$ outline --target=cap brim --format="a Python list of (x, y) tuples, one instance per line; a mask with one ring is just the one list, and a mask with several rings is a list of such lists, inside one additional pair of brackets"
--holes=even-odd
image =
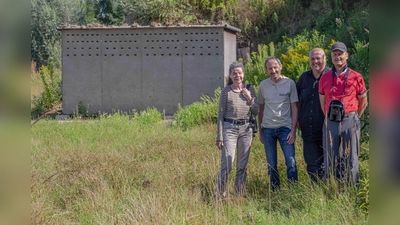
[(331, 52), (336, 51), (334, 50), (339, 50), (343, 52), (346, 52), (346, 50), (339, 48), (334, 48), (336, 49), (332, 49)]

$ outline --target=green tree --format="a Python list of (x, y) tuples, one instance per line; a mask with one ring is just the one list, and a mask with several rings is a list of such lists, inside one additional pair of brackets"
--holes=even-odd
[(57, 16), (56, 12), (46, 0), (32, 0), (31, 15), (31, 59), (36, 62), (38, 70), (42, 65), (48, 65), (52, 60), (58, 68), (61, 64), (61, 53), (60, 38), (60, 34), (55, 28), (60, 24), (60, 20)]
[(69, 1), (61, 0), (31, 0), (32, 7), (31, 8), (31, 60), (35, 61), (37, 66), (37, 71), (43, 65), (48, 66), (52, 60), (58, 69), (61, 65), (61, 34), (56, 28), (64, 24), (70, 24), (81, 25), (98, 22), (95, 17), (98, 6), (97, 0), (67, 0)]
[(149, 24), (152, 22), (158, 22), (166, 25), (181, 22), (192, 24), (196, 23), (196, 16), (193, 12), (192, 5), (186, 0), (144, 0), (140, 1), (130, 0), (126, 2), (127, 8), (127, 17), (132, 20), (141, 24)]
[(85, 9), (84, 5), (87, 0), (86, 1), (78, 0), (67, 0), (69, 1), (61, 0), (54, 0), (50, 1), (48, 0), (49, 5), (50, 4), (51, 8), (57, 12), (57, 16), (59, 21), (64, 24), (73, 24), (80, 25), (84, 23), (85, 13)]
[(82, 16), (83, 14), (82, 23), (83, 24), (88, 24), (97, 23), (98, 21), (96, 17), (97, 7), (98, 9), (98, 4), (97, 0), (86, 0), (82, 3), (83, 7), (82, 6), (83, 10)]
[(121, 25), (124, 23), (125, 17), (125, 6), (123, 2), (119, 0), (99, 0), (98, 3), (97, 14), (96, 16), (98, 20), (102, 23), (110, 25), (111, 24), (117, 25)]

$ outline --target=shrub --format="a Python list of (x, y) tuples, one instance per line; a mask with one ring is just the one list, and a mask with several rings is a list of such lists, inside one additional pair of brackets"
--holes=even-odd
[(75, 111), (73, 111), (73, 114), (75, 118), (89, 118), (93, 116), (90, 112), (90, 104), (87, 104), (87, 106), (84, 106), (81, 100), (78, 105), (76, 107)]
[(134, 123), (141, 124), (139, 125), (145, 127), (153, 125), (163, 120), (162, 114), (155, 108), (153, 107), (149, 107), (145, 110), (143, 110), (139, 112), (135, 111), (133, 112)]
[(163, 24), (171, 24), (179, 22), (189, 23), (197, 18), (195, 15), (188, 13), (192, 11), (192, 5), (184, 0), (180, 1), (174, 0), (145, 0), (143, 1), (134, 1), (130, 3), (128, 10), (128, 15), (132, 16), (134, 20), (145, 24), (149, 24), (153, 21), (154, 22), (159, 22)]
[[(357, 41), (354, 45), (353, 53), (350, 53), (349, 62), (349, 67), (361, 73), (364, 79), (367, 90), (369, 89), (369, 47), (367, 46), (365, 41)], [(368, 106), (364, 113), (360, 119), (362, 128), (361, 132), (361, 136), (360, 139), (361, 143), (368, 142), (369, 140), (369, 109)]]
[(31, 117), (35, 118), (44, 113), (55, 108), (60, 102), (61, 98), (61, 76), (55, 73), (55, 67), (53, 62), (50, 62), (49, 67), (42, 65), (40, 72), (40, 77), (43, 84), (44, 88), (43, 92), (38, 96), (34, 96), (32, 100), (33, 107), (31, 110)]
[(355, 70), (362, 74), (368, 90), (369, 86), (369, 47), (367, 46), (365, 41), (356, 41), (358, 42), (354, 43), (354, 48), (352, 54), (351, 53), (348, 62), (349, 60), (349, 66)]
[(262, 80), (268, 78), (264, 67), (265, 59), (269, 56), (275, 56), (281, 59), (283, 65), (282, 74), (296, 81), (303, 72), (309, 69), (309, 53), (313, 48), (318, 47), (323, 48), (328, 57), (329, 47), (324, 35), (321, 35), (318, 31), (314, 30), (310, 32), (305, 30), (303, 33), (291, 38), (284, 36), (284, 40), (276, 45), (272, 42), (268, 45), (258, 45), (258, 52), (253, 52), (249, 58), (248, 62), (245, 66), (246, 82), (258, 86)]
[(221, 92), (221, 88), (217, 88), (214, 92), (214, 97), (210, 97), (206, 95), (203, 95), (200, 102), (195, 102), (187, 106), (183, 107), (183, 108), (179, 105), (178, 111), (174, 115), (177, 126), (182, 128), (182, 129), (186, 130), (194, 126), (199, 125), (205, 123), (216, 123), (218, 117), (218, 113), (219, 97)]
[[(258, 86), (262, 80), (268, 78), (266, 73), (264, 64), (267, 57), (275, 54), (275, 47), (273, 42), (272, 42), (268, 45), (258, 45), (258, 51), (256, 52), (252, 52), (249, 58), (248, 57), (248, 61), (245, 65), (245, 77), (246, 83), (252, 84), (254, 86)], [(242, 61), (244, 60), (239, 60)]]
[(351, 42), (354, 43), (360, 41), (369, 41), (369, 37), (368, 33), (363, 29), (369, 29), (369, 9), (368, 2), (365, 6), (365, 2), (361, 2), (357, 4), (356, 4), (349, 14), (349, 16), (347, 22), (347, 31), (349, 34)]
[(282, 38), (284, 39), (280, 47), (283, 51), (284, 48), (287, 51), (280, 56), (283, 65), (282, 74), (296, 81), (303, 72), (310, 69), (309, 62), (309, 52), (314, 48), (318, 47), (323, 48), (328, 57), (329, 49), (324, 47), (327, 45), (327, 42), (324, 35), (315, 30), (311, 31), (304, 30), (302, 33), (292, 38), (289, 38), (285, 36)]

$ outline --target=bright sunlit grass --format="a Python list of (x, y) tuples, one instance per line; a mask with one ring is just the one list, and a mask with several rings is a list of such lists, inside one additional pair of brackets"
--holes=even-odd
[[(356, 203), (356, 193), (349, 191), (340, 194), (324, 185), (311, 185), (307, 175), (301, 149), (301, 141), (297, 141), (296, 156), (299, 172), (299, 182), (289, 189), (286, 184), (286, 169), (279, 149), (279, 167), (282, 183), (280, 192), (270, 193), (264, 149), (257, 137), (254, 141), (248, 167), (248, 175), (247, 190), (244, 196), (235, 196), (233, 189), (233, 181), (235, 170), (231, 172), (228, 197), (223, 200), (214, 200), (214, 186), (220, 163), (220, 153), (215, 146), (216, 124), (207, 124), (193, 127), (185, 131), (175, 125), (173, 121), (162, 121), (155, 111), (150, 110), (148, 116), (156, 119), (139, 119), (140, 115), (132, 116), (116, 114), (111, 116), (88, 120), (57, 121), (53, 120), (42, 120), (31, 128), (32, 140), (31, 166), (32, 170), (31, 189), (31, 224), (367, 224), (368, 220)], [(149, 122), (143, 127), (144, 120)]]

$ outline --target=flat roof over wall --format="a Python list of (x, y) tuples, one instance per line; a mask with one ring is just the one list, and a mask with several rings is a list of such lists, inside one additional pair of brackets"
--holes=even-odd
[(64, 25), (60, 27), (57, 27), (57, 30), (67, 30), (86, 29), (90, 30), (95, 29), (100, 29), (98, 30), (107, 29), (150, 29), (148, 28), (155, 29), (163, 29), (176, 28), (180, 29), (195, 28), (224, 28), (228, 31), (230, 31), (236, 33), (241, 32), (241, 29), (231, 26), (227, 24), (223, 25), (187, 25), (181, 26), (177, 25), (169, 26), (110, 26), (98, 24), (90, 24), (85, 26), (69, 25)]

